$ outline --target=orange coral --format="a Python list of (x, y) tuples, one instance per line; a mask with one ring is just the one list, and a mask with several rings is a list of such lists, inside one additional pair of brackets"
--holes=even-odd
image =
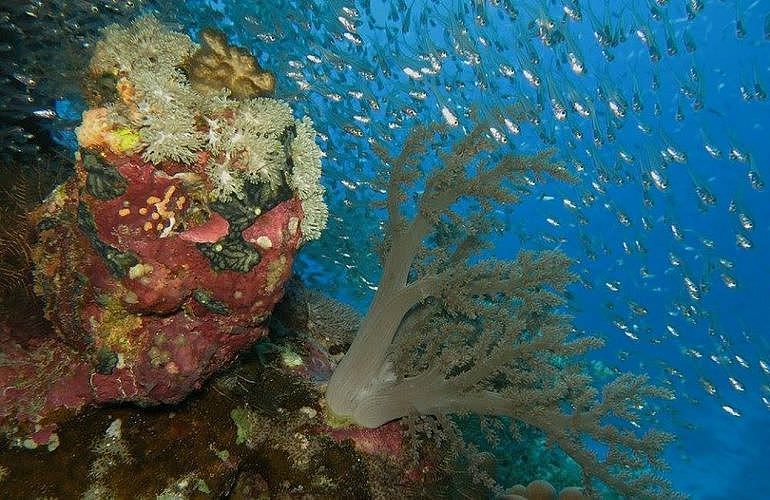
[(86, 148), (102, 146), (107, 143), (107, 136), (112, 127), (112, 125), (108, 119), (109, 110), (106, 108), (90, 109), (84, 112), (82, 118), (82, 124), (76, 129), (76, 133), (78, 142), (81, 146)]
[(139, 137), (136, 132), (124, 127), (115, 129), (115, 125), (110, 118), (110, 109), (101, 107), (87, 110), (83, 113), (81, 125), (76, 130), (76, 134), (79, 145), (85, 148), (106, 149), (118, 154), (122, 154), (133, 149), (138, 143)]
[(275, 76), (271, 73), (262, 69), (254, 57), (244, 48), (229, 45), (223, 32), (212, 29), (206, 29), (201, 32), (202, 45), (192, 56), (187, 66), (189, 80), (195, 90), (202, 93), (215, 92), (225, 88), (230, 90), (232, 96), (238, 99), (245, 99), (273, 94), (275, 87)]
[(116, 89), (121, 98), (126, 104), (130, 104), (135, 103), (136, 99), (136, 91), (135, 86), (131, 83), (129, 79), (122, 77), (117, 83)]

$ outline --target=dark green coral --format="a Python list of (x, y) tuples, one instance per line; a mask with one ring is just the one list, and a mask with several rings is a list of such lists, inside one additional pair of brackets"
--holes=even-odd
[(86, 186), (87, 192), (99, 199), (104, 200), (112, 199), (124, 194), (127, 187), (127, 181), (118, 171), (113, 165), (103, 161), (96, 155), (83, 151), (82, 153), (83, 165), (87, 173)]
[(226, 304), (213, 298), (213, 294), (211, 291), (203, 289), (197, 289), (193, 292), (193, 296), (196, 301), (208, 309), (218, 314), (225, 315), (229, 314), (230, 311)]
[(212, 209), (221, 215), (229, 222), (231, 234), (239, 233), (249, 227), (259, 215), (273, 208), (283, 201), (291, 199), (293, 195), (284, 182), (277, 192), (272, 192), (267, 184), (257, 185), (249, 181), (245, 182), (243, 199), (233, 198), (227, 201), (214, 201), (211, 205)]
[(231, 233), (218, 241), (214, 243), (199, 243), (196, 247), (209, 259), (212, 268), (216, 271), (224, 271), (228, 270), (246, 273), (259, 263), (261, 256), (254, 246), (244, 241), (240, 235)]
[(229, 234), (214, 243), (200, 243), (196, 246), (209, 260), (214, 271), (223, 271), (227, 270), (246, 273), (259, 263), (261, 257), (259, 251), (252, 245), (243, 240), (241, 235), (242, 231), (251, 226), (262, 213), (273, 208), (281, 202), (292, 198), (292, 193), (285, 185), (280, 188), (278, 192), (271, 192), (267, 186), (260, 186), (247, 182), (244, 190), (245, 196), (241, 199), (234, 198), (227, 201), (216, 201), (211, 204), (211, 208), (224, 217), (229, 223)]
[(95, 363), (96, 370), (99, 374), (108, 375), (112, 373), (118, 362), (118, 355), (106, 348), (102, 348), (97, 351)]
[(122, 278), (126, 276), (130, 268), (139, 263), (139, 260), (133, 253), (121, 251), (105, 243), (99, 239), (95, 221), (89, 209), (81, 202), (78, 206), (77, 215), (78, 225), (81, 230), (86, 236), (91, 244), (104, 260), (111, 273), (118, 278)]

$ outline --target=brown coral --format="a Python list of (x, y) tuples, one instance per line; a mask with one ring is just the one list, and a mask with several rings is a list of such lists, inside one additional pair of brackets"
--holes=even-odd
[(225, 88), (230, 90), (232, 97), (239, 99), (246, 99), (254, 97), (265, 96), (272, 94), (275, 88), (275, 76), (271, 73), (262, 69), (254, 57), (246, 49), (228, 44), (225, 35), (220, 31), (212, 29), (205, 29), (200, 34), (202, 45), (193, 55), (187, 65), (188, 77), (194, 89), (202, 93), (213, 93)]
[(591, 497), (585, 495), (579, 487), (565, 487), (557, 494), (556, 490), (549, 482), (542, 480), (536, 480), (531, 482), (528, 486), (516, 485), (508, 489), (502, 496), (498, 497), (498, 500), (558, 500), (583, 500)]

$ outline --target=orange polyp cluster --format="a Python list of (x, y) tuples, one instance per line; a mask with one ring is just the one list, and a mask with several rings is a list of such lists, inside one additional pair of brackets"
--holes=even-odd
[[(177, 186), (172, 184), (166, 188), (162, 198), (155, 195), (149, 196), (146, 200), (146, 206), (139, 207), (136, 211), (139, 215), (146, 218), (142, 224), (142, 227), (145, 232), (156, 231), (161, 232), (165, 231), (170, 232), (176, 221), (176, 214), (184, 208), (187, 199), (183, 194), (173, 199)], [(124, 200), (123, 207), (118, 210), (118, 216), (123, 217), (129, 216), (133, 213), (129, 202)], [(167, 209), (170, 204), (175, 210)], [(161, 237), (166, 236), (162, 233)]]

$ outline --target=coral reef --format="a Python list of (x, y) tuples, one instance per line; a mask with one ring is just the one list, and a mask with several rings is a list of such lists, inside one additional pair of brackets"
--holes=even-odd
[[(541, 431), (582, 467), (589, 494), (595, 478), (627, 497), (678, 498), (668, 482), (656, 473), (666, 466), (660, 455), (672, 436), (653, 430), (638, 436), (633, 427), (649, 398), (669, 398), (668, 391), (649, 385), (645, 377), (624, 373), (605, 386), (600, 395), (581, 362), (581, 355), (602, 344), (596, 337), (575, 337), (568, 317), (561, 312), (564, 291), (573, 279), (568, 258), (559, 251), (521, 251), (514, 260), (483, 259), (484, 236), (496, 227), (491, 211), (494, 203), (517, 203), (528, 191), (528, 184), (547, 175), (565, 181), (571, 178), (562, 166), (550, 161), (548, 151), (532, 156), (504, 154), (489, 133), (490, 124), (480, 119), (473, 128), (449, 148), (442, 147), (447, 128), (437, 125), (415, 127), (399, 153), (392, 156), (383, 145), (375, 143), (375, 151), (391, 170), (385, 182), (388, 221), (381, 249), (383, 273), (375, 296), (350, 348), (331, 377), (326, 397), (333, 418), (372, 428), (416, 414), (441, 416), (435, 428), (457, 435), (456, 425), (443, 416), (468, 413), (501, 416)], [(408, 191), (419, 178), (426, 157), (437, 160), (419, 195)], [(482, 472), (473, 475), (482, 483), (493, 486)], [(597, 444), (603, 451), (598, 453), (591, 447)], [(413, 198), (414, 206), (404, 206)]]
[[(21, 227), (39, 237), (32, 248), (24, 237), (12, 243), (25, 251), (12, 257), (35, 262), (35, 291), (43, 298), (51, 332), (20, 336), (5, 318), (0, 339), (0, 429), (5, 444), (50, 450), (50, 456), (24, 456), (16, 449), (0, 457), (0, 479), (7, 490), (25, 495), (175, 497), (196, 495), (235, 496), (394, 498), (470, 496), (480, 489), (504, 493), (495, 480), (495, 459), (467, 439), (462, 414), (477, 413), (482, 433), (492, 441), (504, 426), (537, 430), (581, 466), (584, 488), (563, 488), (558, 499), (596, 496), (600, 482), (629, 497), (679, 498), (656, 472), (665, 465), (659, 456), (670, 436), (652, 431), (640, 437), (630, 426), (650, 398), (669, 396), (640, 377), (624, 373), (598, 393), (580, 358), (601, 342), (593, 337), (576, 338), (563, 309), (565, 289), (573, 279), (567, 257), (559, 252), (522, 252), (512, 261), (482, 260), (483, 236), (496, 228), (488, 213), (495, 202), (516, 203), (539, 177), (571, 178), (547, 153), (531, 156), (501, 154), (482, 121), (449, 149), (445, 148), (446, 126), (416, 127), (397, 156), (374, 141), (375, 151), (392, 170), (386, 181), (388, 222), (382, 247), (383, 276), (371, 308), (363, 319), (315, 293), (293, 288), (279, 308), (298, 247), (320, 236), (328, 218), (320, 181), (322, 156), (310, 118), (295, 119), (288, 104), (270, 97), (276, 80), (242, 49), (229, 46), (223, 34), (204, 30), (200, 47), (185, 35), (171, 32), (152, 17), (142, 17), (128, 27), (110, 26), (96, 45), (87, 78), (90, 105), (79, 128), (75, 175), (58, 187)], [(541, 480), (508, 489), (506, 498), (557, 498), (556, 488)], [(197, 388), (204, 391), (177, 406), (153, 412), (128, 407), (80, 411), (94, 403), (179, 403)], [(407, 191), (420, 178), (422, 162), (435, 157), (439, 164), (413, 197)], [(206, 381), (251, 347), (250, 356), (206, 386)], [(67, 471), (67, 479), (49, 473), (46, 485), (31, 481), (43, 468)], [(4, 271), (15, 287), (24, 279)], [(455, 203), (473, 198), (461, 211)]]
[[(262, 340), (230, 367), (214, 377), (202, 390), (175, 405), (149, 409), (125, 405), (90, 408), (59, 424), (51, 452), (35, 453), (13, 448), (0, 448), (0, 470), (3, 492), (10, 497), (109, 498), (196, 497), (259, 498), (316, 497), (327, 498), (489, 498), (470, 480), (473, 473), (462, 460), (472, 464), (472, 469), (489, 468), (494, 461), (485, 452), (457, 455), (453, 444), (423, 425), (421, 430), (403, 431), (412, 421), (395, 422), (373, 429), (352, 426), (332, 427), (326, 419), (323, 392), (337, 357), (329, 352), (340, 352), (346, 348), (353, 331), (361, 319), (348, 307), (292, 281), (270, 320), (271, 336)], [(53, 433), (49, 427), (35, 434), (39, 442)], [(526, 478), (535, 473), (518, 466), (517, 473)], [(44, 351), (55, 357), (72, 351)], [(514, 486), (507, 493), (520, 492)]]
[(0, 427), (14, 437), (14, 442), (32, 447), (56, 443), (54, 423), (61, 414), (78, 410), (87, 404), (123, 401), (150, 404), (177, 402), (267, 333), (266, 320), (281, 297), (299, 246), (321, 235), (327, 216), (320, 179), (322, 154), (309, 119), (295, 120), (287, 103), (267, 97), (233, 100), (228, 89), (202, 95), (191, 86), (181, 67), (195, 60), (196, 46), (186, 35), (170, 32), (153, 17), (141, 17), (128, 27), (109, 26), (95, 47), (87, 81), (93, 107), (85, 112), (77, 134), (79, 147), (74, 175), (56, 188), (30, 218), (39, 238), (31, 251), (35, 264), (35, 290), (45, 301), (45, 316), (53, 325), (54, 335), (24, 341), (3, 336), (0, 363)]
[[(271, 334), (269, 355), (265, 353), (266, 338), (203, 388), (178, 405), (149, 409), (127, 406), (90, 409), (59, 425), (60, 445), (52, 452), (32, 453), (14, 448), (0, 452), (0, 477), (3, 494), (11, 498), (57, 497), (62, 498), (328, 498), (434, 498), (451, 496), (449, 475), (457, 475), (448, 468), (437, 467), (439, 452), (436, 446), (423, 445), (415, 458), (398, 422), (378, 429), (331, 429), (324, 420), (322, 387), (328, 380), (329, 371), (323, 375), (309, 367), (333, 364), (323, 345), (329, 342), (326, 334), (340, 322), (327, 312), (337, 309), (345, 316), (346, 308), (315, 292), (306, 292), (295, 283), (271, 319)], [(303, 319), (294, 312), (308, 310)]]

